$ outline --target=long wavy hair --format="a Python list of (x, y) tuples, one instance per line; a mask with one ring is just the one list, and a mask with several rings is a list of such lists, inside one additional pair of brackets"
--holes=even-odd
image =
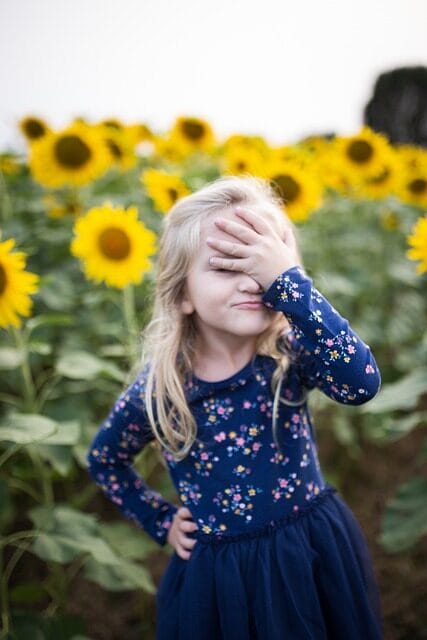
[[(192, 371), (196, 346), (196, 329), (193, 315), (184, 314), (181, 309), (187, 275), (200, 248), (201, 227), (208, 217), (227, 208), (239, 205), (246, 206), (273, 222), (283, 237), (286, 227), (294, 226), (284, 211), (283, 203), (266, 180), (249, 176), (227, 176), (219, 178), (188, 196), (178, 200), (165, 217), (159, 247), (153, 310), (151, 320), (143, 332), (142, 368), (147, 371), (145, 399), (147, 415), (158, 447), (164, 447), (176, 462), (185, 458), (197, 437), (197, 425), (186, 399), (184, 385)], [(277, 362), (272, 378), (272, 388), (275, 393), (276, 407), (283, 375), (289, 365), (290, 359), (285, 350), (280, 348), (280, 336), (290, 327), (284, 315), (277, 313), (268, 329), (257, 338), (256, 353), (269, 355)]]

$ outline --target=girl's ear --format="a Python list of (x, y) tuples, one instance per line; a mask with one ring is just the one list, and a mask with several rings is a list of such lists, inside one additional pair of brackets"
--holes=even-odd
[(185, 285), (184, 289), (181, 302), (181, 310), (184, 315), (189, 315), (193, 313), (194, 311), (194, 306), (190, 299), (188, 295), (187, 288)]
[(186, 298), (182, 298), (184, 299), (181, 302), (181, 310), (184, 315), (189, 315), (193, 313), (194, 309), (194, 307), (190, 300)]

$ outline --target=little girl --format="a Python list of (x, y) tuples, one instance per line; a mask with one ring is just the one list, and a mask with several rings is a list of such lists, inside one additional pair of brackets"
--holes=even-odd
[[(316, 387), (338, 403), (357, 405), (367, 402), (377, 394), (381, 376), (369, 348), (312, 283), (303, 268), (291, 223), (284, 213), (282, 204), (266, 181), (248, 177), (223, 177), (176, 203), (166, 217), (160, 247), (153, 318), (145, 331), (142, 371), (118, 399), (92, 443), (87, 458), (90, 475), (117, 507), (161, 545), (168, 543), (175, 549), (157, 590), (157, 640), (378, 640), (382, 638), (379, 594), (366, 539), (352, 511), (323, 476), (317, 455), (315, 430), (307, 404), (307, 392)], [(147, 485), (131, 466), (135, 457), (150, 441), (160, 450), (179, 496), (180, 506), (172, 505)]]

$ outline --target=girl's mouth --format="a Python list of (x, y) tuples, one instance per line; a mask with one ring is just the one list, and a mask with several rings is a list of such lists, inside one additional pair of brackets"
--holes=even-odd
[(246, 301), (235, 305), (233, 305), (239, 308), (248, 309), (252, 309), (254, 310), (264, 308), (265, 305), (261, 302), (255, 301)]

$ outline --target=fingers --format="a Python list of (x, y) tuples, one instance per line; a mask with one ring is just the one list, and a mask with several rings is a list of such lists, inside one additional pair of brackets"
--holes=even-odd
[(198, 528), (197, 524), (191, 520), (192, 516), (190, 510), (186, 507), (180, 507), (176, 513), (178, 520), (178, 529), (175, 548), (179, 556), (187, 561), (191, 556), (191, 552), (197, 540), (189, 537), (185, 534), (197, 530)]
[(255, 243), (258, 239), (258, 233), (252, 228), (246, 225), (243, 225), (236, 221), (237, 222), (223, 218), (217, 217), (214, 222), (217, 227), (226, 233), (234, 237), (239, 240), (245, 244), (251, 244)]
[(244, 271), (244, 264), (240, 259), (239, 261), (228, 258), (223, 258), (216, 256), (211, 256), (209, 259), (209, 264), (217, 269), (223, 269), (229, 271)]
[(219, 240), (211, 237), (207, 237), (206, 241), (209, 246), (216, 249), (222, 253), (230, 256), (241, 257), (247, 257), (249, 254), (247, 247), (247, 245), (242, 244), (238, 244), (227, 241)]
[(237, 206), (234, 210), (237, 216), (242, 219), (254, 229), (257, 234), (263, 234), (268, 232), (270, 228), (266, 221), (258, 215), (249, 209)]

